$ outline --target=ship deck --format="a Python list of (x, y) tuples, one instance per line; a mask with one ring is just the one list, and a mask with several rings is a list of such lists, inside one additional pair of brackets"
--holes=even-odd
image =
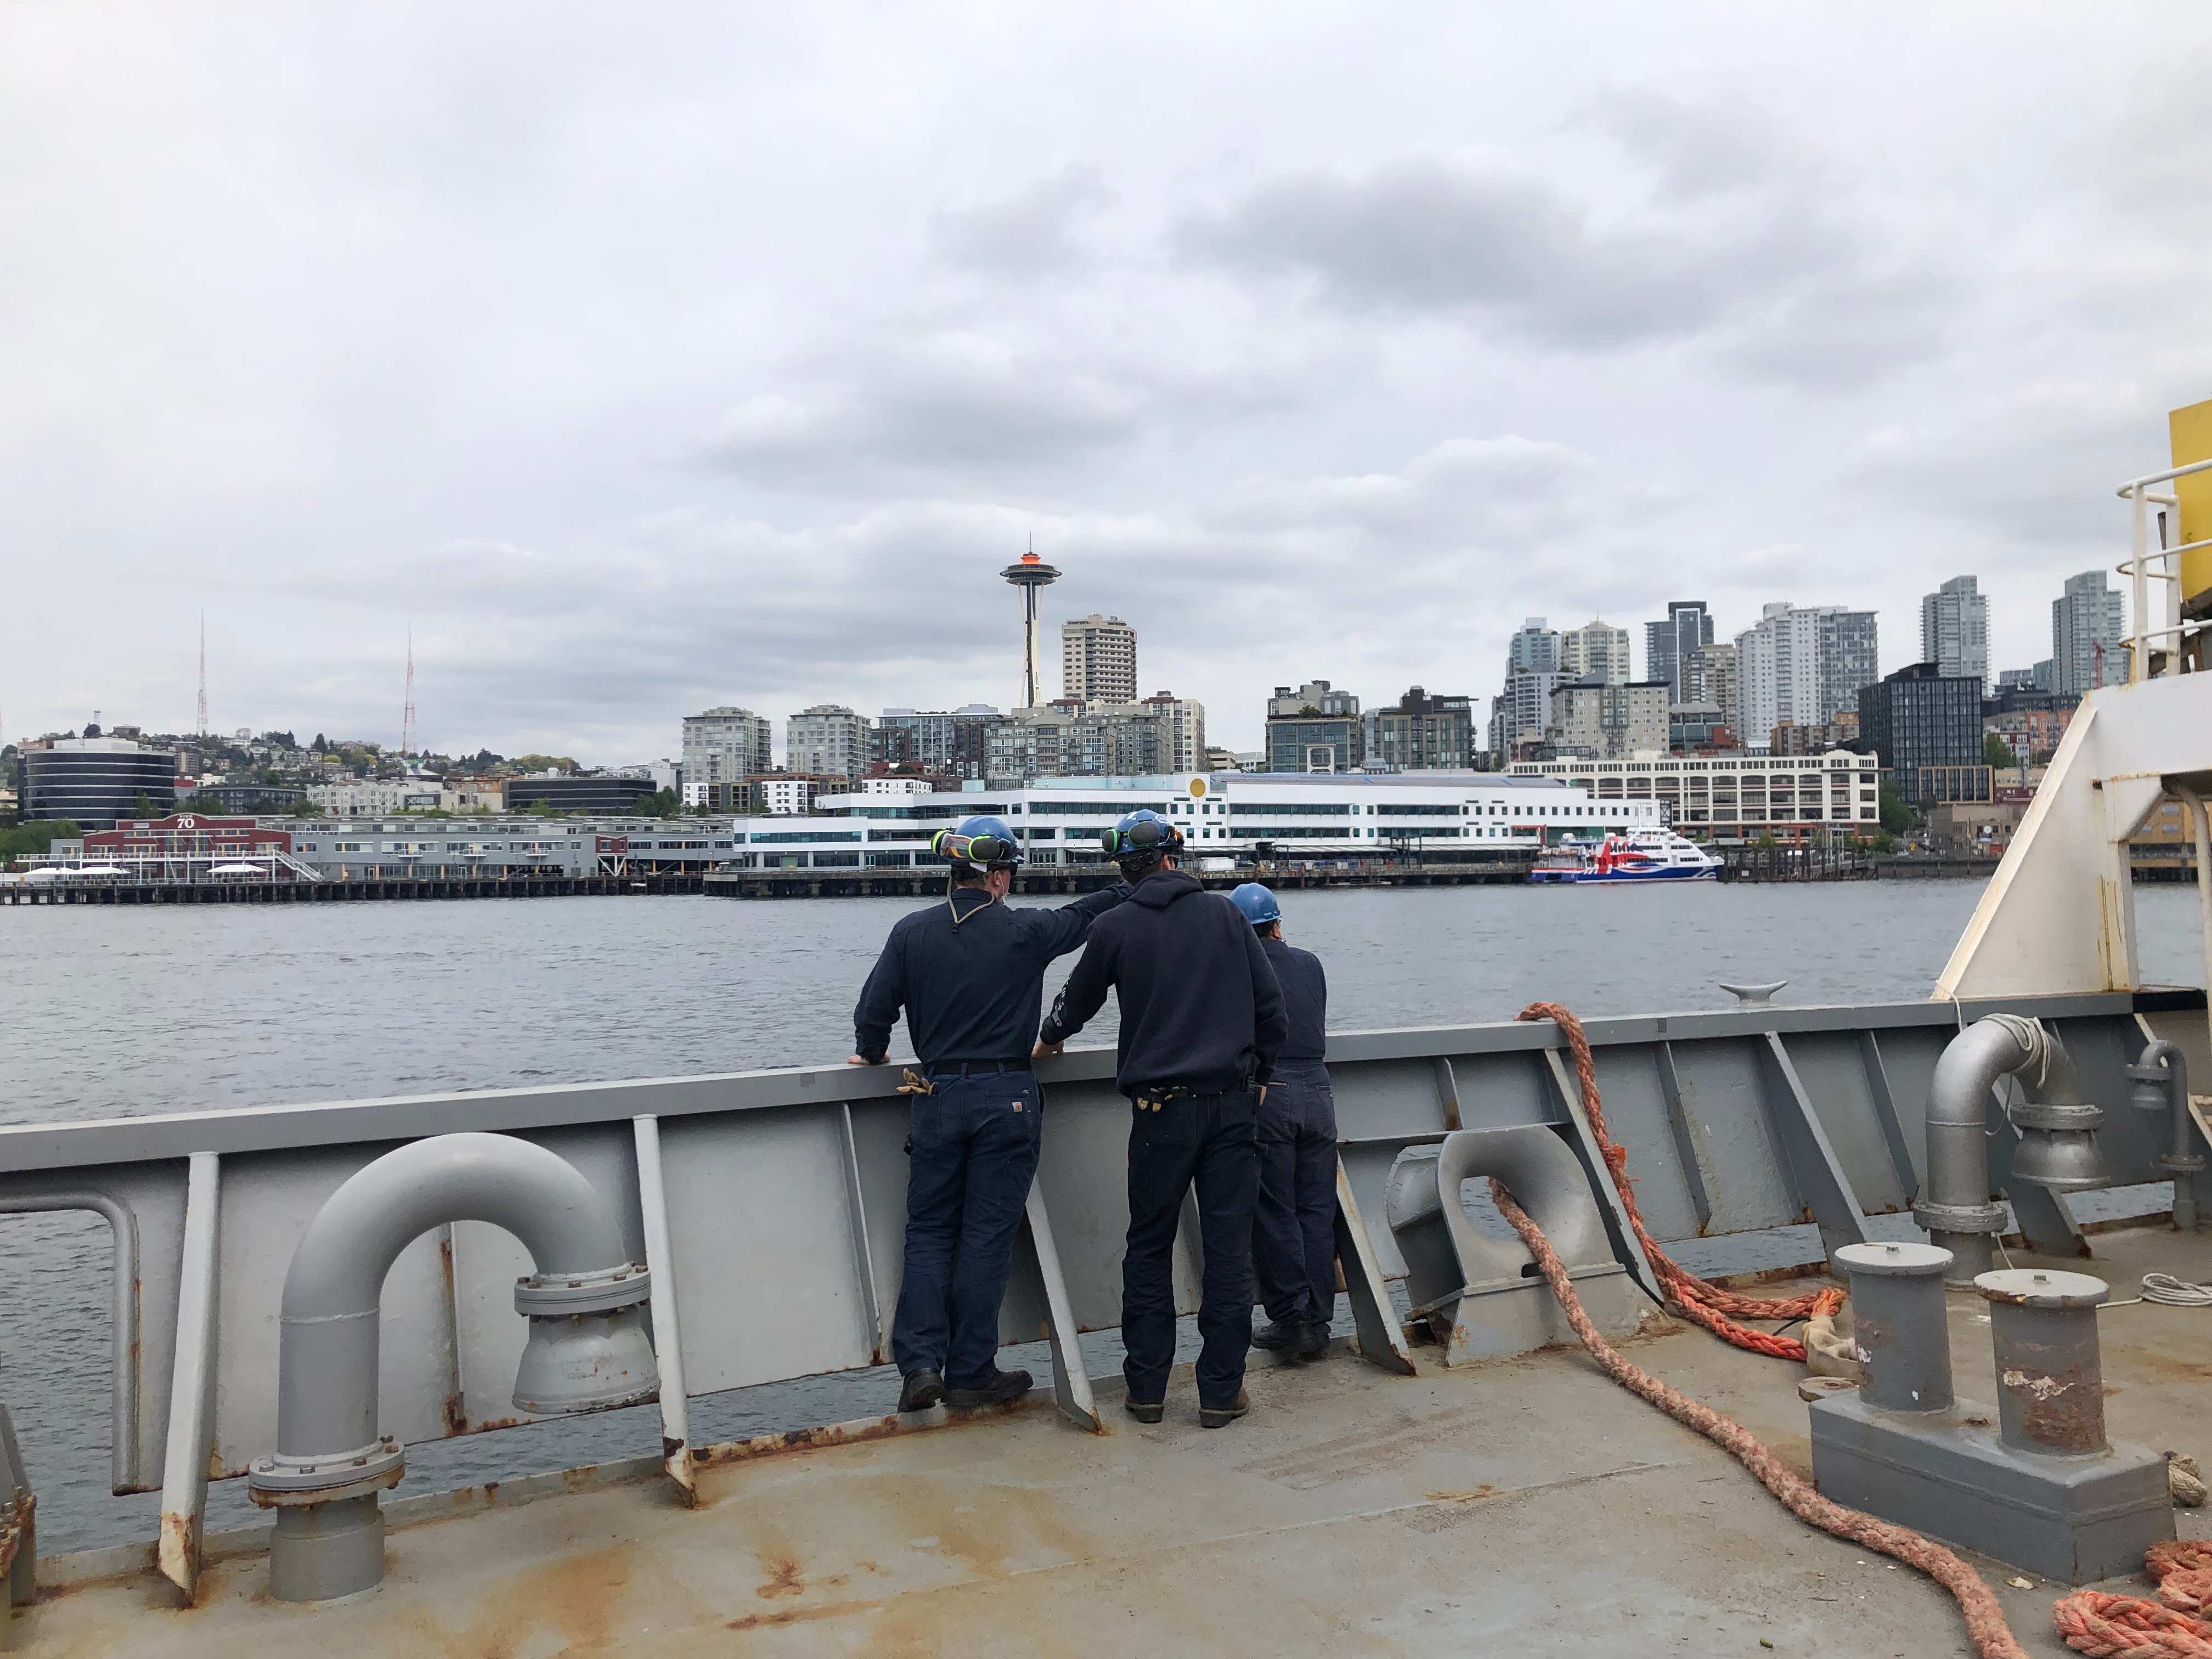
[[(149, 1571), (52, 1584), (15, 1632), (32, 1651), (76, 1656), (372, 1653), (392, 1659), (547, 1659), (550, 1656), (1048, 1656), (1787, 1653), (1916, 1658), (1969, 1652), (1954, 1604), (1935, 1584), (1796, 1522), (1723, 1453), (1607, 1381), (1577, 1349), (1446, 1370), (1423, 1347), (1417, 1376), (1388, 1376), (1341, 1347), (1312, 1367), (1254, 1366), (1252, 1415), (1223, 1431), (1200, 1431), (1187, 1373), (1178, 1375), (1164, 1425), (1139, 1427), (1119, 1411), (1118, 1383), (1101, 1389), (1108, 1432), (1084, 1434), (1042, 1402), (953, 1425), (712, 1462), (701, 1471), (701, 1508), (678, 1508), (665, 1480), (569, 1481), (532, 1502), (474, 1495), (441, 1517), (393, 1526), (384, 1585), (342, 1602), (303, 1608), (267, 1600), (265, 1560), (246, 1543), (217, 1549), (191, 1609)], [(2212, 1314), (2141, 1304), (2101, 1316), (2112, 1436), (2212, 1459)], [(1747, 1424), (1801, 1472), (1810, 1473), (1799, 1370), (1677, 1326), (1626, 1344), (1636, 1362)], [(2097, 1237), (2095, 1271), (2126, 1297), (2149, 1269), (2212, 1279), (2212, 1240), (2147, 1227)], [(2031, 1653), (2063, 1654), (2048, 1615), (2063, 1585), (2009, 1586), (2019, 1570), (1975, 1557)], [(1990, 1398), (1989, 1330), (1970, 1294), (1951, 1297), (1955, 1377), (1962, 1397)], [(42, 1575), (64, 1579), (91, 1562), (42, 1561)], [(2184, 1536), (2207, 1534), (2206, 1511), (2182, 1511)]]

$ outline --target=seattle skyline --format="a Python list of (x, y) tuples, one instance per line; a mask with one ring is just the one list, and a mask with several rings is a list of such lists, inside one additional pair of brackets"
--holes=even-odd
[(1565, 9), (1492, 16), (1415, 7), (1034, 15), (963, 8), (922, 18), (669, 11), (630, 25), (491, 7), (471, 14), (302, 12), (226, 32), (152, 9), (112, 21), (35, 5), (0, 18), (0, 104), (25, 139), (0, 220), (0, 320), (16, 345), (0, 399), (0, 543), (12, 554), (0, 682), (16, 735), (81, 725), (95, 705), (151, 728), (192, 730), (201, 609), (216, 726), (386, 729), (411, 616), (424, 738), (516, 751), (562, 732), (581, 758), (659, 753), (675, 713), (733, 699), (772, 709), (1014, 701), (998, 569), (1028, 543), (1061, 569), (1057, 610), (1123, 615), (1145, 632), (1148, 677), (1218, 711), (1220, 741), (1255, 747), (1266, 686), (1317, 672), (1372, 690), (1416, 682), (1484, 696), (1522, 615), (1640, 623), (1691, 590), (1736, 627), (1775, 598), (1880, 611), (1886, 672), (1911, 659), (1918, 596), (1957, 571), (1982, 576), (1996, 666), (2037, 661), (2059, 584), (2124, 549), (2118, 480), (2164, 465), (2164, 411), (2212, 391), (2212, 317), (2184, 161), (2205, 148), (2212, 17), (2155, 4), (2085, 35), (2059, 8), (1894, 18)]

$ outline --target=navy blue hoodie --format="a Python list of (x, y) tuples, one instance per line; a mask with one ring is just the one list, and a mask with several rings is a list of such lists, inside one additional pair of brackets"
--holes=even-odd
[(953, 1060), (1028, 1064), (1042, 1002), (1042, 976), (1050, 961), (1079, 946), (1096, 917), (1121, 903), (1131, 890), (1124, 883), (1058, 908), (1011, 907), (975, 888), (957, 888), (947, 900), (905, 915), (895, 926), (854, 1010), (855, 1052), (873, 1063), (884, 1058), (893, 1027), (903, 1006), (915, 1049), (925, 1069)]
[(1220, 1092), (1249, 1080), (1265, 1083), (1287, 1035), (1283, 994), (1253, 928), (1226, 896), (1208, 893), (1189, 875), (1163, 868), (1137, 884), (1128, 902), (1097, 920), (1079, 963), (1043, 1024), (1042, 1041), (1056, 1044), (1078, 1032), (1102, 1007), (1109, 986), (1117, 993), (1121, 1016), (1116, 1084), (1131, 1098), (1149, 1089), (1179, 1085), (1200, 1093)]

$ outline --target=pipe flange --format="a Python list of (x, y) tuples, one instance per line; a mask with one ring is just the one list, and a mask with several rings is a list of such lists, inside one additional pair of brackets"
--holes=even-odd
[(1960, 1234), (1997, 1234), (2002, 1231), (2006, 1212), (2003, 1206), (1991, 1202), (1976, 1206), (1953, 1206), (1917, 1200), (1911, 1207), (1914, 1222), (1927, 1231)]
[(398, 1485), (404, 1472), (404, 1449), (394, 1437), (387, 1435), (370, 1445), (344, 1453), (295, 1456), (277, 1453), (256, 1459), (248, 1469), (248, 1494), (253, 1504), (264, 1508), (313, 1505), (360, 1497)]
[(2006, 1115), (2017, 1128), (2077, 1133), (2093, 1131), (2100, 1126), (2105, 1116), (2101, 1109), (2093, 1104), (2060, 1104), (2026, 1102), (2010, 1107)]
[(566, 1273), (522, 1277), (516, 1281), (513, 1299), (517, 1313), (532, 1317), (557, 1317), (620, 1310), (646, 1302), (650, 1297), (650, 1270), (642, 1263), (627, 1263), (619, 1267), (594, 1273)]
[[(2124, 1068), (2124, 1074), (2130, 1081), (2144, 1082), (2170, 1087), (2172, 1074), (2165, 1062), (2147, 1064), (2132, 1064)], [(2168, 1109), (2166, 1103), (2162, 1102), (2155, 1108), (2144, 1109), (2161, 1110)]]
[(2206, 1166), (2206, 1158), (2202, 1154), (2167, 1152), (2160, 1154), (2160, 1163), (2162, 1168), (2176, 1172), (2191, 1173), (2203, 1170)]

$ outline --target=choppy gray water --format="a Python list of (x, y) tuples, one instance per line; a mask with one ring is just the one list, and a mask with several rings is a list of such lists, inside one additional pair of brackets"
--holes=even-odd
[[(853, 998), (888, 927), (912, 901), (738, 902), (686, 896), (193, 909), (21, 907), (0, 912), (0, 981), (8, 1041), (0, 1046), (0, 1122), (21, 1122), (823, 1063), (849, 1051)], [(1532, 1000), (1557, 1000), (1587, 1013), (1674, 1012), (1728, 1006), (1717, 981), (1789, 979), (1788, 1003), (1865, 1002), (1924, 997), (1980, 894), (1978, 882), (1626, 889), (1485, 889), (1284, 894), (1285, 933), (1328, 963), (1333, 1030), (1506, 1020)], [(149, 1538), (155, 1499), (106, 1494), (106, 1225), (73, 1217), (0, 1218), (8, 1316), (0, 1321), (0, 1399), (13, 1410), (40, 1496), (41, 1547), (52, 1551)], [(650, 1408), (410, 1449), (409, 1490), (428, 1491), (659, 1449)], [(711, 1440), (887, 1410), (893, 1382), (866, 1374), (739, 1391), (693, 1404), (694, 1433)], [(2203, 979), (2192, 889), (2138, 889), (2144, 970), (2157, 981), (2195, 985)], [(210, 1526), (236, 1525), (252, 1516), (235, 1481), (211, 1495)], [(1106, 1335), (1087, 1340), (1094, 1372), (1114, 1368), (1119, 1350)], [(1111, 1012), (1077, 1042), (1112, 1042)]]

